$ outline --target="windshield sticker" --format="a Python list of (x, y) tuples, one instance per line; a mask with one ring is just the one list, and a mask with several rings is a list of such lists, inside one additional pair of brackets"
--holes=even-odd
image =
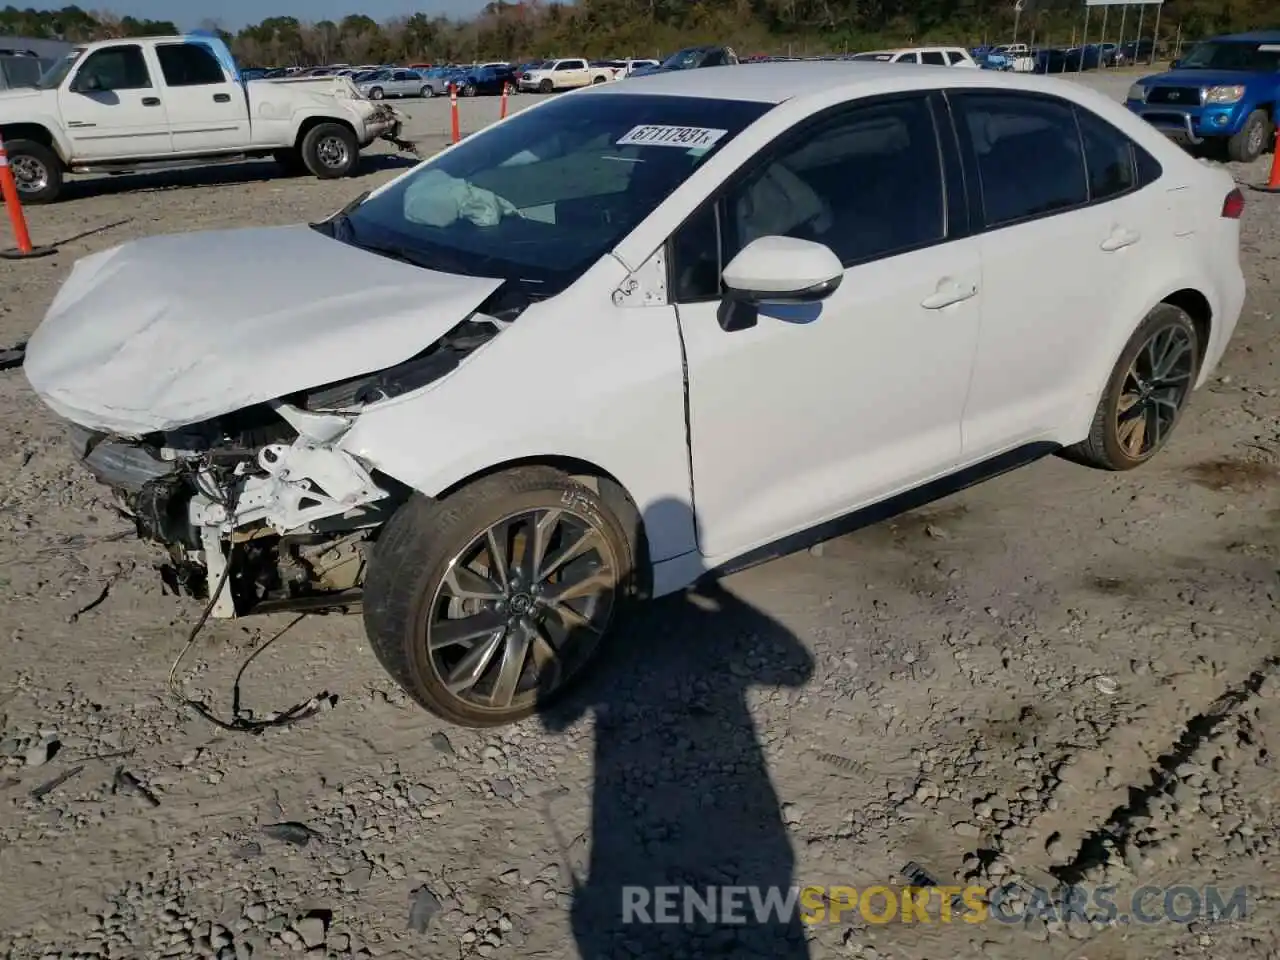
[(629, 131), (616, 142), (617, 146), (633, 145), (674, 147), (683, 149), (696, 148), (710, 148), (727, 134), (728, 130), (707, 128), (655, 125), (640, 125)]

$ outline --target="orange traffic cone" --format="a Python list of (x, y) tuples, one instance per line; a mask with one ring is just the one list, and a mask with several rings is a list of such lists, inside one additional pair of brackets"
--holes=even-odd
[(2, 138), (0, 138), (0, 193), (7, 209), (17, 248), (0, 251), (0, 258), (14, 260), (47, 256), (56, 252), (54, 247), (34, 248), (22, 208), (15, 178), (10, 166)]
[(1280, 128), (1278, 128), (1273, 147), (1273, 157), (1269, 180), (1266, 186), (1260, 189), (1270, 193), (1280, 193)]

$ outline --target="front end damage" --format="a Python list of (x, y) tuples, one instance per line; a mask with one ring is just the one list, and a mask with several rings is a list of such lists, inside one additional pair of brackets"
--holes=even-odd
[(67, 424), (76, 457), (98, 480), (111, 489), (118, 507), (134, 521), (139, 538), (163, 547), (168, 560), (158, 566), (165, 583), (175, 592), (211, 602), (209, 615), (224, 619), (258, 613), (357, 607), (377, 531), (411, 491), (341, 447), (341, 441), (363, 409), (428, 385), (452, 371), (468, 355), (493, 338), (509, 321), (477, 312), (420, 355), (390, 369), (315, 388), (169, 432), (129, 437)]

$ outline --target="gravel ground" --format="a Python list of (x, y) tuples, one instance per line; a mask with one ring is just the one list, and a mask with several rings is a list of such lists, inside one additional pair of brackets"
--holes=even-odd
[[(1131, 475), (1104, 475), (1052, 458), (894, 520), (658, 604), (643, 615), (569, 711), (492, 734), (446, 729), (407, 702), (375, 664), (356, 617), (271, 618), (210, 625), (187, 663), (186, 689), (226, 713), (242, 664), (241, 700), (262, 715), (325, 692), (330, 706), (309, 720), (256, 737), (218, 731), (167, 697), (166, 678), (199, 608), (164, 594), (148, 551), (69, 458), (58, 429), (15, 370), (0, 376), (5, 425), (0, 481), (0, 794), (0, 957), (618, 957), (1258, 957), (1280, 957), (1267, 883), (1280, 872), (1280, 780), (1269, 748), (1280, 743), (1278, 563), (1280, 412), (1273, 347), (1280, 198), (1251, 192), (1243, 229), (1249, 297), (1233, 347), (1161, 458)], [(1134, 889), (1142, 885), (1251, 886), (1248, 915), (1129, 925), (1032, 911), (1018, 924), (914, 923), (867, 924), (860, 916), (757, 936), (744, 930), (614, 925), (621, 883), (895, 885), (908, 861), (946, 882), (1009, 890), (1061, 880)], [(59, 244), (56, 258), (0, 265), (0, 344), (27, 337), (76, 257), (145, 234), (321, 217), (398, 169), (383, 155), (353, 184), (277, 178), (270, 163), (80, 183), (71, 201), (28, 212), (37, 242)], [(447, 123), (446, 104), (410, 104), (411, 133), (436, 143)], [(465, 131), (497, 112), (495, 101), (466, 101)], [(1233, 172), (1246, 184), (1265, 180), (1263, 163)]]

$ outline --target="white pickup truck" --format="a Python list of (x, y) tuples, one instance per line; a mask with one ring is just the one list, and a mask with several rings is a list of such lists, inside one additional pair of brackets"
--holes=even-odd
[(592, 67), (586, 59), (569, 58), (544, 61), (520, 74), (517, 83), (518, 90), (525, 91), (547, 93), (607, 82), (614, 79), (614, 70), (604, 67)]
[(188, 35), (110, 40), (79, 46), (47, 71), (36, 87), (0, 92), (0, 132), (24, 203), (47, 203), (58, 199), (67, 173), (121, 173), (271, 156), (292, 172), (308, 171), (323, 179), (343, 177), (354, 171), (361, 150), (380, 137), (398, 142), (400, 119), (390, 106), (365, 100), (347, 77), (241, 81), (231, 50), (216, 36)]

